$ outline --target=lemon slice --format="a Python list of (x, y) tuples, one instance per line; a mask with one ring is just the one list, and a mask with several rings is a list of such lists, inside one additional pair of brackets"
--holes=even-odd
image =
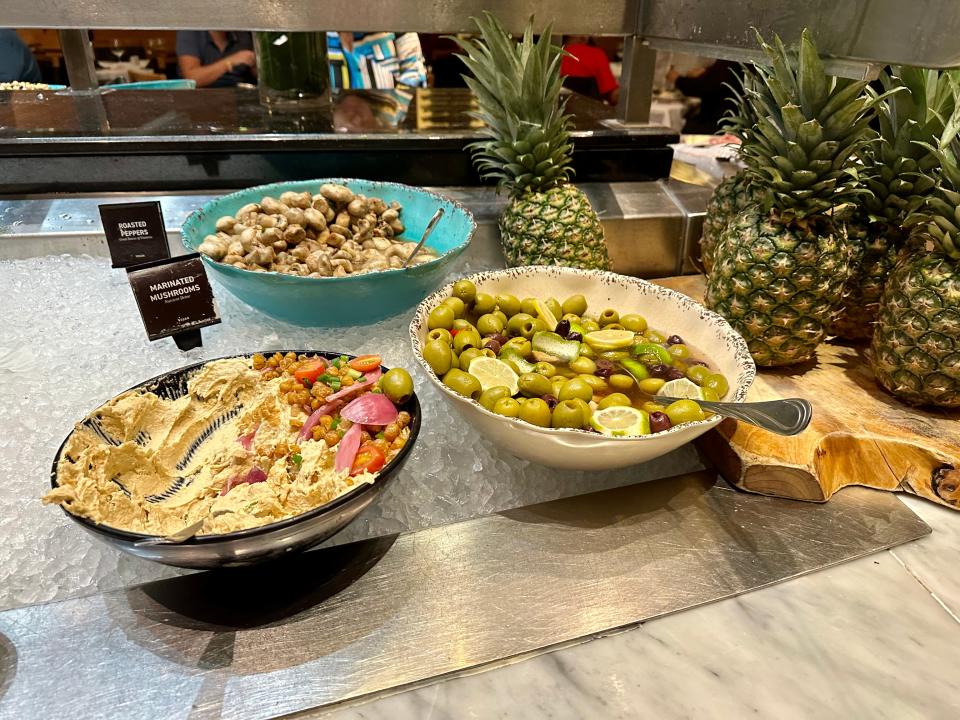
[(507, 363), (498, 359), (485, 356), (478, 356), (471, 361), (467, 371), (478, 380), (483, 391), (500, 386), (507, 387), (512, 395), (519, 393), (518, 382), (518, 375)]
[(682, 378), (669, 381), (664, 384), (656, 394), (659, 395), (681, 399), (704, 400), (702, 388), (686, 378)]
[(625, 330), (614, 330), (606, 329), (587, 333), (584, 337), (584, 341), (593, 349), (597, 351), (603, 351), (624, 349), (629, 347), (634, 343), (635, 333)]
[(603, 409), (599, 409), (594, 412), (590, 421), (592, 426), (599, 432), (605, 435), (614, 437), (637, 436), (650, 434), (650, 425), (649, 416), (646, 412), (632, 407), (622, 406), (612, 406)]
[(535, 303), (539, 317), (544, 321), (549, 331), (554, 331), (558, 323), (557, 319), (543, 300), (537, 299)]

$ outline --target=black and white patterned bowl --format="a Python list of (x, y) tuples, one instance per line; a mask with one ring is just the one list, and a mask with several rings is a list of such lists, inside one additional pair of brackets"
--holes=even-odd
[[(396, 457), (379, 472), (375, 482), (361, 484), (328, 503), (296, 516), (265, 525), (223, 534), (197, 536), (179, 544), (137, 545), (139, 541), (150, 540), (153, 536), (117, 529), (73, 514), (63, 507), (64, 513), (88, 532), (121, 551), (164, 564), (188, 568), (211, 568), (249, 565), (307, 549), (327, 539), (344, 528), (375, 500), (404, 464), (419, 434), (421, 419), (420, 404), (415, 393), (400, 409), (411, 413), (410, 437)], [(152, 392), (166, 399), (176, 399), (187, 393), (187, 382), (208, 363), (228, 358), (220, 357), (183, 367), (140, 383), (127, 391)], [(94, 432), (106, 443), (116, 444), (97, 423), (97, 410), (93, 410), (81, 423)], [(54, 459), (51, 474), (51, 486), (56, 489), (58, 470), (63, 450), (76, 428), (62, 442)], [(218, 427), (209, 427), (202, 431), (191, 446), (203, 443), (220, 425), (219, 417), (212, 423)], [(307, 350), (291, 350), (297, 354), (306, 353), (333, 359), (347, 353)], [(230, 356), (250, 358), (254, 353)], [(264, 351), (265, 356), (275, 351)]]
[[(563, 299), (575, 294), (584, 294), (592, 313), (612, 306), (621, 313), (639, 313), (657, 330), (679, 335), (709, 363), (712, 369), (725, 375), (731, 385), (726, 401), (743, 402), (755, 377), (756, 369), (744, 340), (724, 319), (683, 294), (640, 279), (607, 272), (544, 266), (531, 266), (467, 275), (480, 291), (492, 294), (511, 294), (521, 299), (528, 297)], [(546, 465), (567, 469), (601, 470), (624, 467), (644, 462), (669, 452), (701, 435), (722, 420), (718, 416), (672, 428), (666, 431), (641, 437), (615, 438), (584, 430), (543, 428), (518, 420), (497, 415), (445, 386), (423, 358), (422, 350), (428, 331), (427, 322), (430, 312), (452, 293), (452, 282), (426, 298), (418, 307), (410, 326), (410, 333), (414, 354), (438, 389), (457, 411), (484, 436), (519, 457)]]

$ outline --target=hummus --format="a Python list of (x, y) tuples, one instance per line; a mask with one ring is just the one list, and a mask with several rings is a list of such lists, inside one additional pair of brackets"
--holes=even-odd
[(228, 359), (207, 363), (188, 383), (188, 394), (172, 401), (141, 389), (119, 395), (76, 426), (64, 448), (57, 466), (58, 487), (45, 494), (43, 502), (63, 505), (70, 513), (116, 529), (150, 535), (167, 535), (205, 518), (202, 534), (220, 534), (262, 525), (295, 516), (327, 503), (361, 483), (372, 483), (376, 476), (367, 472), (353, 476), (334, 470), (335, 447), (312, 440), (300, 442), (290, 422), (297, 409), (283, 400), (279, 377), (268, 381), (244, 359)]

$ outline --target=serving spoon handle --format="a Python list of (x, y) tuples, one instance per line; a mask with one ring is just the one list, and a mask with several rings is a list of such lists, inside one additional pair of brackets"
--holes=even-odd
[[(813, 412), (811, 404), (806, 400), (799, 398), (789, 398), (778, 400), (744, 403), (735, 403), (694, 400), (704, 409), (726, 417), (732, 417), (781, 435), (790, 436), (800, 433), (809, 425)], [(657, 396), (658, 401), (674, 402), (682, 398)]]

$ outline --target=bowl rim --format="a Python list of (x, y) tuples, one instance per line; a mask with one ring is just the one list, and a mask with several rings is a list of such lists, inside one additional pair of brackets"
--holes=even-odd
[(255, 271), (239, 268), (213, 260), (201, 253), (201, 259), (207, 266), (228, 274), (268, 276), (281, 282), (319, 281), (328, 283), (347, 282), (359, 278), (411, 274), (441, 267), (438, 263), (446, 263), (464, 252), (471, 242), (478, 227), (476, 219), (471, 211), (458, 201), (440, 193), (420, 187), (396, 182), (371, 180), (360, 178), (316, 178), (316, 179), (281, 181), (248, 187), (209, 200), (193, 210), (184, 220), (180, 228), (181, 242), (189, 252), (198, 252), (199, 241), (194, 245), (193, 233), (185, 230), (189, 224), (200, 225), (200, 213), (206, 213), (212, 204), (233, 199), (238, 199), (240, 195), (255, 191), (265, 192), (287, 186), (311, 183), (336, 183), (340, 184), (363, 183), (409, 190), (428, 195), (443, 203), (449, 203), (464, 213), (469, 223), (469, 231), (461, 242), (428, 262), (405, 268), (390, 268), (373, 272), (348, 275), (341, 277), (309, 277), (271, 271)]
[[(300, 514), (267, 524), (221, 534), (195, 536), (180, 543), (176, 543), (175, 547), (193, 547), (246, 539), (268, 534), (314, 518), (343, 506), (372, 491), (379, 491), (401, 466), (415, 443), (421, 429), (422, 413), (419, 399), (415, 391), (407, 402), (412, 404), (411, 432), (408, 440), (395, 457), (380, 470), (373, 482), (359, 485), (329, 502)], [(228, 355), (204, 360), (167, 371), (135, 385), (113, 396), (87, 413), (84, 418), (88, 417), (108, 402), (125, 393), (146, 388), (166, 377), (178, 373), (185, 373), (219, 360), (242, 358), (247, 359), (258, 353), (266, 357), (276, 352), (321, 355), (328, 359), (343, 356), (355, 359), (358, 355), (334, 351), (314, 350), (270, 350)], [(72, 513), (60, 504), (60, 509), (69, 517), (91, 531), (128, 542), (138, 542), (161, 536), (133, 532), (106, 525)], [(76, 430), (77, 422), (60, 444), (53, 461), (51, 471), (51, 488), (59, 487), (57, 480), (58, 466), (64, 447)], [(381, 365), (381, 371), (386, 372), (392, 369)]]
[(655, 284), (643, 279), (607, 271), (582, 269), (559, 266), (534, 265), (479, 272), (463, 276), (439, 288), (419, 303), (409, 326), (409, 331), (413, 353), (430, 380), (447, 396), (465, 404), (490, 417), (513, 426), (548, 436), (591, 438), (623, 444), (652, 442), (670, 435), (683, 433), (692, 428), (704, 427), (708, 429), (719, 424), (724, 419), (718, 415), (703, 420), (683, 423), (667, 430), (640, 436), (622, 437), (607, 436), (597, 432), (584, 429), (540, 427), (519, 419), (498, 415), (480, 405), (476, 400), (462, 396), (446, 386), (423, 358), (418, 328), (426, 325), (427, 306), (433, 306), (449, 295), (455, 282), (468, 279), (478, 285), (482, 282), (520, 274), (536, 274), (546, 271), (589, 278), (600, 276), (618, 283), (624, 282), (641, 287), (648, 287), (677, 301), (682, 305), (690, 305), (714, 322), (719, 321), (718, 326), (733, 344), (735, 358), (745, 382), (737, 385), (731, 402), (743, 402), (756, 377), (756, 366), (745, 341), (724, 318), (681, 292)]

